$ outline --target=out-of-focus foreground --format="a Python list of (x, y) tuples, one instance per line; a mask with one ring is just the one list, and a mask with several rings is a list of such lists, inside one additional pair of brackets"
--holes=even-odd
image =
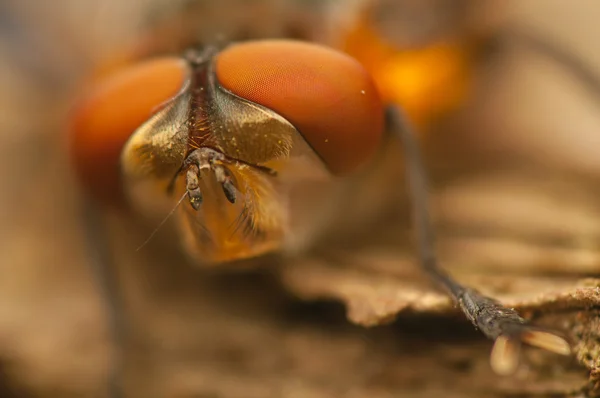
[[(462, 397), (597, 395), (600, 364), (600, 279), (595, 278), (600, 268), (600, 90), (527, 39), (510, 37), (533, 34), (574, 57), (600, 81), (599, 4), (593, 0), (573, 2), (551, 0), (470, 2), (424, 1), (387, 1), (388, 7), (378, 10), (379, 35), (401, 47), (413, 32), (409, 45), (427, 46), (429, 31), (443, 36), (452, 28), (434, 28), (461, 23), (460, 36), (485, 38), (493, 49), (446, 79), (440, 73), (448, 63), (430, 64), (430, 74), (400, 68), (414, 56), (400, 51), (392, 66), (374, 61), (376, 46), (360, 22), (360, 1), (256, 0), (197, 1), (129, 0), (28, 2), (9, 0), (0, 3), (0, 349), (0, 397), (104, 397), (111, 352), (105, 311), (83, 237), (80, 194), (66, 155), (65, 117), (83, 81), (99, 68), (136, 48), (142, 53), (177, 48), (192, 35), (208, 41), (221, 34), (234, 39), (289, 36), (319, 41), (346, 49), (370, 66), (389, 98), (409, 101), (407, 108), (425, 133), (422, 138), (435, 186), (433, 201), (441, 262), (453, 275), (539, 322), (565, 331), (574, 342), (574, 357), (566, 358), (524, 347), (523, 362), (515, 376), (499, 378), (489, 367), (490, 342), (482, 338), (443, 295), (417, 270), (410, 233), (400, 157), (391, 148), (382, 156), (379, 173), (370, 179), (359, 202), (339, 204), (348, 208), (335, 233), (314, 251), (283, 264), (265, 264), (264, 270), (232, 273), (194, 269), (160, 232), (143, 250), (135, 251), (149, 230), (114, 214), (106, 215), (132, 337), (127, 343), (124, 372), (129, 397), (300, 397), (304, 398), (433, 396)], [(416, 82), (438, 78), (442, 83), (420, 97), (393, 87), (399, 81)]]

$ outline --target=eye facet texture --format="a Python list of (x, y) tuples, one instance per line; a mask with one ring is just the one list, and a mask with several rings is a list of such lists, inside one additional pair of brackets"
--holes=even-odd
[(342, 53), (318, 45), (286, 40), (267, 40), (234, 45), (217, 54), (215, 71), (220, 85), (238, 96), (272, 109), (294, 125), (334, 174), (342, 174), (351, 172), (369, 159), (380, 145), (383, 126), (383, 107), (378, 93), (370, 76), (356, 60)]
[(115, 199), (121, 192), (119, 176), (119, 159), (124, 145), (134, 131), (151, 117), (166, 102), (175, 96), (182, 88), (190, 73), (188, 66), (184, 59), (173, 57), (165, 57), (142, 62), (121, 70), (103, 80), (95, 83), (87, 90), (88, 94), (78, 105), (74, 112), (71, 127), (71, 150), (76, 169), (85, 186), (97, 197), (111, 201)]

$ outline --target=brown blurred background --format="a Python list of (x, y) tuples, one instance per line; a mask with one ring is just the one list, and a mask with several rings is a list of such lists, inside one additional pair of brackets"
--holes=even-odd
[(574, 340), (574, 358), (564, 358), (527, 348), (517, 375), (506, 379), (492, 374), (488, 361), (491, 342), (484, 340), (415, 266), (404, 192), (397, 188), (402, 178), (402, 160), (392, 147), (385, 150), (361, 198), (339, 206), (345, 210), (332, 236), (316, 249), (284, 264), (265, 263), (263, 270), (231, 273), (194, 269), (163, 234), (158, 234), (151, 247), (135, 252), (149, 229), (119, 215), (99, 212), (109, 233), (124, 310), (131, 328), (126, 348), (123, 373), (128, 396), (143, 397), (504, 397), (573, 396), (598, 395), (600, 279), (595, 279), (600, 269), (600, 184), (600, 43), (600, 4), (592, 0), (462, 1), (262, 0), (129, 0), (29, 2), (6, 0), (0, 3), (0, 397), (104, 397), (112, 354), (105, 306), (84, 237), (81, 193), (73, 176), (66, 150), (66, 121), (70, 107), (86, 79), (103, 68), (153, 53), (179, 50), (196, 39), (206, 43), (220, 36), (235, 40), (265, 37), (293, 37), (321, 42), (343, 49), (360, 59), (374, 75), (387, 99), (402, 103), (418, 125), (435, 187), (433, 201), (441, 260), (456, 277), (518, 309), (537, 322), (562, 329)]

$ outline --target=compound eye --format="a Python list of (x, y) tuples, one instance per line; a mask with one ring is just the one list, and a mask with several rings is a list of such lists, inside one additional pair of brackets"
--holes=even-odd
[(110, 203), (122, 201), (119, 162), (123, 147), (133, 132), (145, 122), (167, 102), (177, 95), (185, 86), (190, 74), (189, 67), (183, 59), (172, 57), (166, 57), (146, 61), (127, 67), (100, 81), (94, 83), (88, 88), (87, 93), (78, 103), (72, 115), (70, 137), (70, 150), (75, 166), (76, 171), (85, 188), (97, 198)]
[(341, 174), (351, 172), (364, 163), (374, 154), (381, 142), (384, 113), (381, 100), (371, 77), (357, 61), (347, 55), (322, 46), (289, 40), (268, 40), (234, 45), (227, 48), (216, 56), (216, 75), (220, 85), (238, 96), (266, 107), (278, 113), (294, 125), (334, 174)]

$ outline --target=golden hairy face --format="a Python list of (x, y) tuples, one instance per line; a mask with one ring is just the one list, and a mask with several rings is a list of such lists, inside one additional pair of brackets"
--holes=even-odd
[(177, 206), (175, 214), (187, 251), (202, 263), (215, 263), (253, 257), (282, 248), (291, 228), (289, 202), (298, 199), (289, 193), (299, 184), (319, 181), (325, 190), (331, 175), (348, 174), (370, 159), (380, 143), (383, 123), (383, 110), (373, 82), (357, 62), (343, 54), (315, 45), (291, 41), (273, 40), (234, 45), (219, 52), (192, 53), (187, 59), (161, 58), (134, 65), (94, 85), (75, 112), (73, 127), (73, 150), (78, 172), (91, 191), (106, 199), (121, 192), (113, 188), (122, 183), (130, 203), (137, 210), (160, 218)]

